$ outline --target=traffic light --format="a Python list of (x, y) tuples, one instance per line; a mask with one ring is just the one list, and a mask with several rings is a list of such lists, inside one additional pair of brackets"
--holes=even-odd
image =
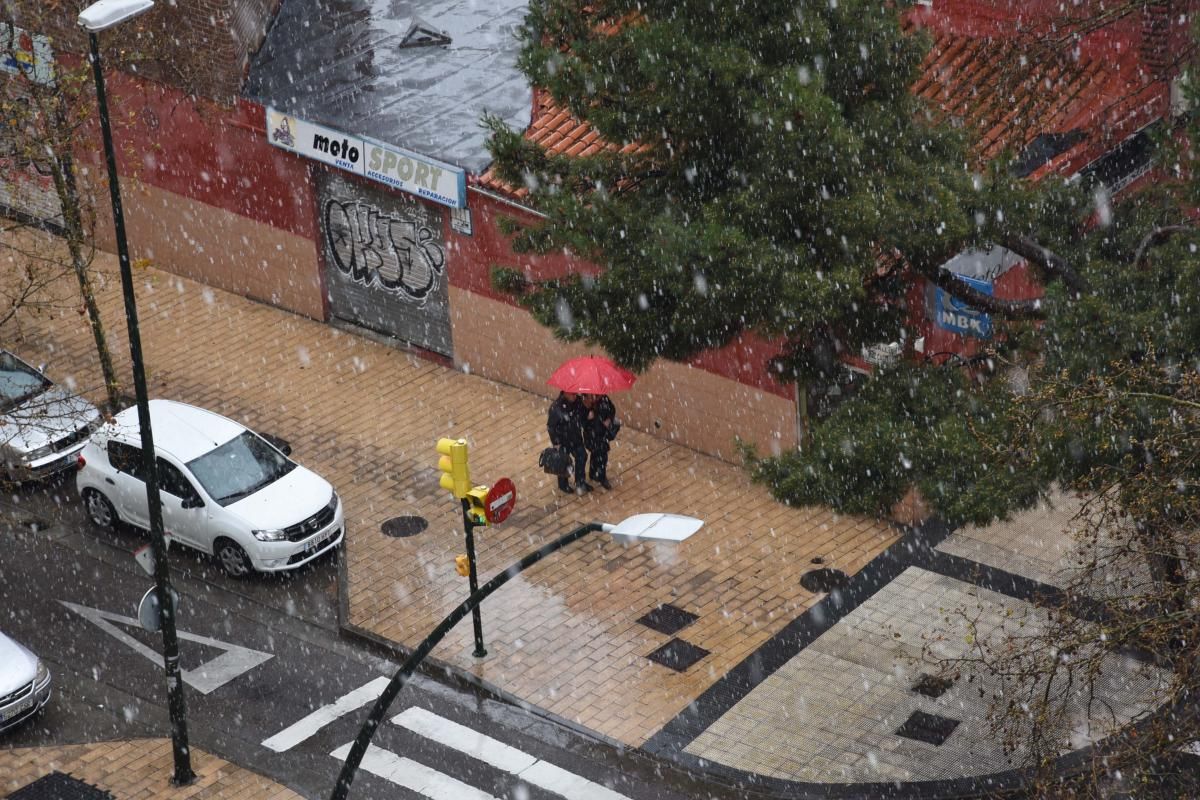
[(437, 451), (441, 456), (438, 462), (438, 467), (443, 473), (440, 478), (440, 486), (449, 491), (457, 498), (465, 498), (472, 487), (469, 474), (468, 457), (468, 447), (465, 439), (452, 439), (443, 437), (437, 441)]
[(486, 486), (476, 486), (469, 490), (467, 494), (467, 499), (469, 503), (468, 515), (473, 523), (480, 526), (486, 526), (489, 524), (485, 507), (485, 503), (490, 487)]

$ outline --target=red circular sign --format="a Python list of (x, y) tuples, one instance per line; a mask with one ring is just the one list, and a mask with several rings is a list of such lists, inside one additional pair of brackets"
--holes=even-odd
[(516, 487), (509, 478), (501, 478), (491, 487), (484, 499), (484, 509), (486, 518), (489, 524), (497, 524), (503, 522), (510, 514), (515, 506), (516, 498)]

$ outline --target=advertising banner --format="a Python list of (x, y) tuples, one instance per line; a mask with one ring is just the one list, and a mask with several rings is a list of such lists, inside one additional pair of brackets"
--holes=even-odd
[(266, 108), (267, 137), (271, 144), (452, 208), (464, 208), (466, 204), (466, 178), (462, 169), (407, 150), (361, 138), (305, 121), (272, 108)]

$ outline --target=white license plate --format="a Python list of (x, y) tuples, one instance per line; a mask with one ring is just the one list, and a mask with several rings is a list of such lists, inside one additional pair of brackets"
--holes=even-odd
[(19, 703), (3, 711), (0, 711), (0, 722), (14, 718), (23, 713), (33, 706), (36, 700), (36, 696), (32, 694)]
[(336, 533), (336, 529), (305, 545), (305, 553), (310, 554), (324, 546)]

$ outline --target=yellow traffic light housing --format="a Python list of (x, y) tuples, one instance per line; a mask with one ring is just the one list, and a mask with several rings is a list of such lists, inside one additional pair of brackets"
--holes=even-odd
[(449, 491), (457, 498), (461, 499), (466, 497), (471, 488), (469, 472), (467, 443), (465, 439), (452, 439), (443, 437), (437, 441), (437, 452), (442, 455), (438, 462), (438, 467), (443, 473), (440, 478), (440, 486)]
[(488, 521), (485, 509), (485, 500), (490, 490), (489, 486), (481, 485), (470, 489), (467, 493), (467, 499), (469, 502), (468, 514), (474, 524), (480, 526), (488, 526)]

